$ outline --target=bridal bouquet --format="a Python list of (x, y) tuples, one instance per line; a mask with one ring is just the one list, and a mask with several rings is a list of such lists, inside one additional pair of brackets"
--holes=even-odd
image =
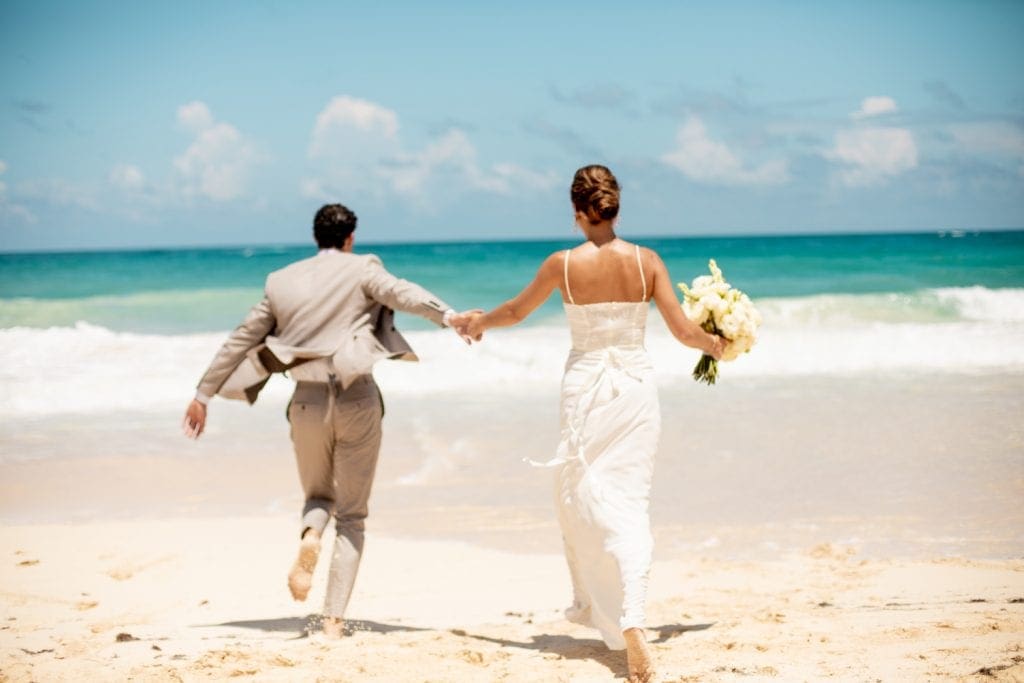
[[(740, 354), (748, 352), (756, 342), (758, 329), (763, 319), (748, 296), (725, 281), (714, 259), (709, 260), (710, 275), (703, 275), (694, 279), (690, 287), (683, 283), (678, 284), (684, 295), (683, 310), (687, 317), (698, 324), (707, 332), (720, 335), (729, 341), (722, 357), (723, 361), (735, 360)], [(703, 354), (692, 372), (695, 380), (711, 384), (716, 382), (718, 371), (718, 362), (711, 356)]]

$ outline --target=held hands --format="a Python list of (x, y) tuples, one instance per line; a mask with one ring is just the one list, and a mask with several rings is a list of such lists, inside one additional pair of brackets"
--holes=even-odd
[(472, 322), (482, 317), (483, 309), (473, 309), (452, 315), (450, 319), (450, 324), (456, 332), (467, 344), (471, 344), (474, 340), (478, 342), (482, 340), (482, 330), (475, 332), (472, 331), (471, 326)]
[(188, 406), (183, 420), (182, 427), (185, 436), (192, 439), (197, 439), (202, 433), (205, 427), (207, 411), (206, 406), (197, 400), (193, 399)]
[(469, 320), (467, 326), (467, 332), (470, 336), (478, 341), (482, 339), (483, 334), (485, 330), (484, 321), (484, 316), (483, 311), (474, 311)]

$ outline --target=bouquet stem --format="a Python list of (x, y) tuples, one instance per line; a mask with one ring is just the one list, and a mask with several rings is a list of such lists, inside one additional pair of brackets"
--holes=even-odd
[(709, 385), (715, 385), (718, 374), (718, 361), (706, 354), (703, 354), (694, 369), (692, 375), (695, 380), (699, 382), (703, 382)]
[[(715, 385), (718, 375), (718, 361), (708, 354), (703, 354), (691, 373), (694, 380), (711, 385)], [(701, 326), (710, 334), (721, 334), (717, 327), (713, 322), (709, 321)]]

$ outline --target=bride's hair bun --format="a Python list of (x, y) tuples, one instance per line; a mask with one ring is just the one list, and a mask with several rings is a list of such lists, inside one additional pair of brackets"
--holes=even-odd
[(615, 218), (619, 211), (620, 188), (616, 178), (607, 167), (600, 165), (591, 165), (580, 168), (575, 174), (570, 191), (570, 196), (576, 210), (585, 214), (592, 225)]

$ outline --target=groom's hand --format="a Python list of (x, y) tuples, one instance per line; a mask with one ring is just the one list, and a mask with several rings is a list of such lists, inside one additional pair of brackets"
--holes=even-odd
[(474, 309), (455, 314), (451, 316), (450, 323), (460, 337), (469, 345), (474, 341), (480, 342), (483, 334), (475, 335), (470, 334), (469, 327), (471, 321), (475, 318), (483, 313), (483, 309)]
[(189, 438), (196, 439), (202, 434), (205, 426), (207, 410), (205, 405), (197, 400), (193, 399), (187, 407), (182, 426), (184, 434)]

